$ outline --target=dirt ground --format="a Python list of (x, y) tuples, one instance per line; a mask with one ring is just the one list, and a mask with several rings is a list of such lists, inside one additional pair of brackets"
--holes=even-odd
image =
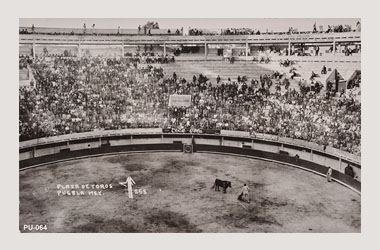
[[(136, 153), (71, 161), (20, 171), (20, 219), (19, 224), (20, 232), (241, 232), (361, 232), (361, 198), (359, 194), (335, 182), (328, 183), (323, 177), (306, 171), (280, 164), (240, 157), (200, 153), (191, 154), (177, 153)], [(231, 181), (233, 186), (225, 193), (211, 190), (215, 178)], [(70, 187), (66, 190), (83, 191), (84, 195), (58, 196), (58, 185), (79, 185), (79, 189)], [(250, 187), (251, 204), (237, 200), (244, 182)], [(125, 181), (130, 175), (135, 182), (133, 188), (135, 192), (133, 200), (128, 197), (127, 188), (118, 183)], [(111, 184), (113, 188), (101, 189), (82, 189), (83, 184)], [(24, 229), (24, 225), (46, 225), (46, 230)], [(88, 191), (101, 191), (101, 195), (88, 195)]]

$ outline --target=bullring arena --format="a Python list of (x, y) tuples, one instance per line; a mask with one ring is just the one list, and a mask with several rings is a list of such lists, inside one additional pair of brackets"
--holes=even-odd
[[(170, 232), (206, 233), (297, 232), (325, 233), (361, 232), (360, 95), (360, 29), (330, 33), (318, 32), (247, 34), (242, 31), (238, 34), (215, 34), (209, 30), (201, 34), (190, 31), (152, 29), (148, 35), (139, 30), (105, 30), (20, 27), (20, 66), (19, 231), (25, 233), (47, 232), (84, 233), (104, 232), (117, 233), (147, 233)], [(231, 187), (217, 191), (212, 187), (216, 178), (231, 182)], [(248, 201), (237, 200), (245, 183), (249, 188)], [(326, 174), (330, 166), (332, 170), (331, 182)]]

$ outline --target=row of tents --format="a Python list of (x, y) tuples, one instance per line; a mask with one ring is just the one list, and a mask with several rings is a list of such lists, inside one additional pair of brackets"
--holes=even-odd
[(339, 73), (337, 69), (334, 69), (330, 74), (326, 80), (326, 87), (329, 82), (330, 82), (337, 92), (342, 90), (342, 88), (345, 92), (348, 88), (349, 90), (353, 84), (351, 84), (359, 78), (361, 78), (361, 70), (354, 70), (348, 71), (343, 75)]

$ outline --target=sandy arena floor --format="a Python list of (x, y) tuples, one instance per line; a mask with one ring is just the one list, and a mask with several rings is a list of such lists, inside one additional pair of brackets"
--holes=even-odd
[[(21, 232), (361, 232), (361, 196), (336, 182), (329, 183), (321, 176), (302, 170), (284, 165), (246, 158), (212, 154), (154, 153), (134, 154), (100, 157), (65, 162), (22, 171), (20, 173), (20, 216), (19, 227)], [(232, 189), (228, 189), (226, 194), (211, 189), (215, 178), (232, 181)], [(58, 196), (58, 185), (79, 185), (71, 191), (83, 191), (82, 195)], [(128, 198), (127, 188), (118, 183), (126, 181), (127, 176), (131, 176), (136, 183), (133, 187), (136, 193), (133, 199)], [(245, 182), (250, 188), (251, 203), (239, 202), (237, 198)], [(101, 189), (81, 189), (84, 184), (111, 184), (113, 188)], [(24, 226), (46, 225), (46, 230), (24, 230)], [(88, 191), (102, 191), (97, 195), (89, 195)]]

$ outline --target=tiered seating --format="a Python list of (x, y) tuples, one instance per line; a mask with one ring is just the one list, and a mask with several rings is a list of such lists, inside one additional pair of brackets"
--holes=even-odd
[[(233, 64), (220, 60), (216, 60), (202, 61), (199, 56), (193, 56), (192, 58), (198, 58), (199, 61), (181, 61), (176, 59), (176, 63), (170, 64), (160, 65), (164, 70), (167, 77), (171, 77), (174, 71), (180, 77), (191, 80), (194, 75), (198, 77), (201, 73), (210, 79), (212, 83), (215, 83), (218, 75), (224, 80), (231, 78), (232, 81), (236, 81), (237, 77), (247, 76), (248, 79), (259, 79), (261, 74), (267, 74), (276, 71), (286, 73), (286, 77), (290, 77), (289, 71), (292, 67), (281, 67), (277, 61), (273, 61), (268, 64), (260, 64), (249, 61), (237, 61)], [(299, 61), (294, 66), (297, 70), (298, 76), (293, 79), (290, 79), (290, 87), (298, 89), (299, 80), (304, 79), (309, 82), (313, 70), (318, 76), (314, 79), (325, 85), (326, 80), (333, 70), (336, 68), (341, 75), (345, 76), (357, 69), (360, 69), (360, 63), (334, 62), (325, 60), (321, 57), (306, 57), (309, 59), (321, 59), (316, 62), (305, 62)], [(321, 74), (321, 70), (324, 64), (329, 71), (324, 75)], [(188, 54), (187, 58), (190, 58)]]
[(27, 68), (19, 70), (19, 87), (28, 86), (26, 87), (30, 86), (30, 82), (33, 80), (34, 82), (34, 78), (32, 73), (30, 67)]
[(264, 68), (260, 65), (250, 62), (236, 62), (232, 64), (228, 62), (222, 61), (210, 61), (188, 62), (178, 62), (171, 64), (160, 65), (164, 70), (165, 74), (169, 77), (175, 72), (180, 77), (182, 77), (188, 80), (192, 79), (194, 75), (199, 76), (200, 73), (208, 77), (211, 81), (215, 82), (218, 75), (220, 76), (222, 80), (226, 80), (229, 78), (236, 81), (237, 76), (247, 76), (248, 79), (259, 79), (261, 74), (268, 74), (272, 72), (272, 70)]
[(26, 56), (30, 56), (32, 53), (32, 46), (28, 45), (20, 45), (19, 48), (19, 55)]
[(83, 46), (82, 45), (81, 50), (82, 55), (87, 56), (94, 56), (92, 57), (101, 56), (114, 57), (118, 57), (122, 56), (122, 51), (121, 47), (103, 46), (105, 47), (97, 46)]
[(19, 79), (20, 81), (29, 80), (29, 70), (26, 68), (22, 69), (20, 69), (19, 72)]

